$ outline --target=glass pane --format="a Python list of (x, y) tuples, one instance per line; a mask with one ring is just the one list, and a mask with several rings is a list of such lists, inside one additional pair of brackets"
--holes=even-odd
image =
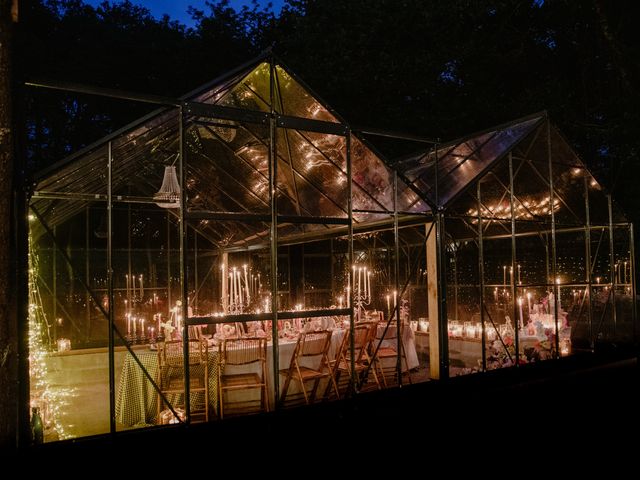
[[(446, 223), (447, 236), (453, 237), (447, 246), (447, 302), (449, 326), (449, 352), (450, 372), (452, 376), (482, 371), (482, 320), (480, 306), (480, 295), (479, 252), (477, 238), (477, 223), (475, 226), (475, 237), (468, 238), (471, 231), (467, 222), (462, 220), (448, 219)], [(457, 231), (465, 235), (464, 240), (455, 238)]]
[(329, 122), (338, 122), (334, 115), (329, 112), (321, 103), (288, 72), (280, 66), (276, 66), (276, 92), (278, 99), (278, 104), (276, 104), (276, 111), (287, 115)]
[[(448, 146), (443, 147), (437, 152), (438, 158), (438, 201), (439, 205), (445, 205), (495, 161), (520, 142), (539, 124), (541, 118), (535, 118), (499, 130), (478, 135), (459, 142), (454, 147)], [(416, 155), (413, 160), (409, 159), (402, 162), (401, 171), (418, 189), (428, 195), (431, 200), (435, 202), (435, 189), (436, 153)]]
[[(123, 362), (116, 370), (118, 374), (116, 396), (116, 423), (119, 430), (165, 423), (177, 423), (170, 407), (183, 416), (185, 411), (184, 398), (184, 370), (181, 339), (184, 322), (181, 311), (182, 291), (180, 281), (179, 223), (176, 210), (160, 208), (154, 203), (115, 203), (113, 207), (113, 228), (114, 306), (116, 327), (132, 350), (122, 350)], [(169, 402), (159, 401), (159, 395), (153, 384), (154, 381)], [(157, 346), (167, 345), (165, 350)]]
[(263, 62), (250, 72), (235, 85), (216, 102), (220, 105), (266, 112), (270, 111), (270, 67), (268, 63)]
[(617, 286), (615, 292), (616, 314), (616, 332), (618, 340), (627, 343), (631, 343), (633, 335), (633, 318), (632, 303), (633, 299), (632, 288), (632, 265), (630, 251), (630, 230), (628, 226), (614, 227), (614, 272), (615, 282)]
[[(517, 281), (517, 269), (515, 275), (511, 267), (511, 238), (489, 238), (484, 238), (483, 247), (484, 281), (485, 283), (484, 300), (486, 308), (485, 315), (486, 354), (487, 370), (515, 365), (515, 332), (512, 285)], [(511, 227), (505, 222), (497, 222), (504, 228)]]
[[(322, 141), (312, 142), (308, 132), (286, 129), (278, 129), (278, 189), (285, 193), (290, 202), (279, 201), (279, 209), (282, 213), (309, 216), (329, 216), (346, 217), (348, 189), (346, 187), (347, 177), (341, 162), (336, 163), (336, 155), (345, 158), (345, 144), (343, 136), (324, 135)], [(331, 157), (327, 152), (332, 152)]]
[(584, 176), (586, 172), (583, 168), (572, 166), (561, 165), (553, 163), (552, 165), (554, 188), (554, 200), (555, 220), (558, 225), (565, 224), (584, 225), (586, 222), (585, 193)]
[(269, 213), (269, 169), (268, 160), (269, 130), (263, 126), (254, 124), (224, 123), (217, 119), (192, 118), (187, 124), (186, 177), (187, 199), (188, 208), (193, 211), (215, 211), (255, 213)]
[[(57, 206), (70, 213), (59, 216), (50, 211), (43, 214), (41, 221), (34, 215), (30, 216), (29, 294), (30, 404), (32, 408), (38, 408), (43, 421), (45, 442), (105, 433), (109, 432), (109, 426), (108, 299), (105, 289), (107, 281), (106, 239), (95, 233), (106, 214), (106, 204), (64, 201), (57, 200)], [(123, 362), (121, 352), (116, 352), (116, 364)], [(44, 224), (55, 237), (55, 243), (50, 235), (45, 233)]]
[(83, 156), (81, 161), (72, 162), (39, 182), (36, 186), (34, 195), (40, 195), (48, 193), (56, 193), (57, 198), (79, 199), (88, 196), (100, 195), (107, 196), (107, 173), (105, 167), (107, 163), (107, 148), (98, 148)]

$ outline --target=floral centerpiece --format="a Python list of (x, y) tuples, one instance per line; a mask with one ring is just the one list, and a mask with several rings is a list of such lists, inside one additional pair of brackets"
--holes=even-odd
[(160, 323), (160, 327), (163, 329), (165, 340), (171, 340), (174, 332), (175, 328), (169, 319), (168, 321), (164, 323)]

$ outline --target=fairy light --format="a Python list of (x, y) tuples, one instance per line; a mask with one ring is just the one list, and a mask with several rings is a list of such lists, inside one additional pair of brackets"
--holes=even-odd
[(29, 269), (28, 283), (29, 299), (28, 316), (29, 334), (28, 338), (29, 346), (30, 403), (32, 407), (40, 407), (44, 425), (46, 431), (52, 429), (57, 433), (58, 439), (66, 439), (72, 436), (65, 428), (60, 421), (64, 407), (68, 405), (68, 398), (72, 396), (74, 389), (52, 387), (49, 382), (49, 374), (47, 366), (47, 359), (51, 353), (45, 342), (45, 338), (50, 342), (49, 331), (50, 327), (43, 309), (37, 280), (38, 276), (38, 258), (29, 239), (29, 251), (28, 255)]

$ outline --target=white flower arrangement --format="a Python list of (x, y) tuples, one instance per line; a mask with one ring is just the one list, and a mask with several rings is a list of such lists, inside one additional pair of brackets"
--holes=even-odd
[(172, 334), (175, 329), (175, 328), (169, 319), (168, 321), (164, 323), (160, 323), (160, 327), (162, 328), (164, 332), (164, 336), (167, 340), (172, 338)]

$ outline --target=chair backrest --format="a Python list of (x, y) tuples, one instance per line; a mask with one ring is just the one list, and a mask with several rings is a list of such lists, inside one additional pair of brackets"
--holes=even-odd
[(189, 325), (188, 328), (188, 332), (189, 338), (190, 340), (197, 339), (199, 340), (202, 336), (202, 332), (203, 326), (201, 325)]
[(327, 330), (321, 330), (319, 331), (307, 332), (301, 333), (298, 339), (298, 344), (296, 350), (297, 355), (301, 357), (325, 355), (329, 348), (332, 335), (332, 332)]
[[(183, 349), (184, 344), (182, 340), (174, 340), (165, 342), (163, 346), (158, 350), (160, 366), (164, 366), (178, 368), (182, 368), (184, 364)], [(208, 347), (206, 342), (195, 340), (188, 340), (189, 356), (189, 365), (196, 365), (203, 364), (207, 362)]]
[(375, 338), (380, 341), (384, 340), (386, 341), (393, 340), (397, 339), (398, 333), (397, 325), (398, 325), (397, 321), (393, 320), (387, 326), (386, 323), (382, 323), (376, 326)]
[[(354, 358), (355, 362), (359, 362), (366, 353), (367, 348), (371, 339), (371, 325), (367, 322), (362, 322), (354, 325)], [(336, 355), (336, 363), (339, 364), (341, 360), (347, 361), (350, 357), (351, 339), (351, 333), (350, 329), (346, 329), (343, 339)]]
[(249, 338), (225, 339), (219, 347), (221, 353), (220, 360), (223, 365), (244, 365), (266, 360), (266, 338), (250, 337)]

